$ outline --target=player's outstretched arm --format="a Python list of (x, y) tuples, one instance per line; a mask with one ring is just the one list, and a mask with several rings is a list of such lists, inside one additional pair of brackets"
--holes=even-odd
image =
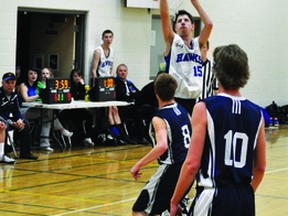
[(160, 12), (162, 27), (162, 31), (165, 43), (165, 50), (164, 54), (166, 57), (170, 51), (171, 46), (174, 36), (173, 28), (172, 27), (168, 4), (167, 0), (160, 0)]
[(198, 0), (191, 0), (191, 2), (194, 7), (200, 16), (202, 23), (203, 21), (204, 26), (200, 33), (199, 40), (200, 46), (206, 43), (207, 39), (208, 40), (211, 33), (213, 27), (213, 23), (209, 16), (208, 15), (201, 6)]

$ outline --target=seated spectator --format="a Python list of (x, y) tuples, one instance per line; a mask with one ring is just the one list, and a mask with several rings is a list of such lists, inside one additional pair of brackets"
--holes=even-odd
[[(60, 116), (59, 116), (62, 122), (66, 122), (72, 127), (72, 132), (73, 130), (74, 134), (73, 138), (78, 140), (78, 139), (82, 140), (83, 145), (89, 147), (91, 147), (95, 145), (91, 138), (92, 134), (93, 124), (93, 119), (94, 117), (91, 109), (74, 109), (72, 110), (65, 110), (61, 111)], [(73, 69), (70, 74), (70, 89), (71, 97), (75, 100), (84, 100), (86, 92), (85, 87), (85, 83), (81, 71), (77, 70), (78, 69)], [(67, 122), (67, 120), (69, 119), (71, 121)]]
[(135, 133), (132, 135), (138, 138), (138, 142), (145, 144), (148, 142), (146, 138), (147, 130), (142, 120), (146, 120), (150, 125), (150, 123), (155, 113), (155, 109), (148, 106), (143, 106), (142, 96), (140, 91), (134, 84), (134, 83), (127, 79), (128, 71), (128, 67), (124, 64), (119, 64), (116, 70), (117, 77), (116, 75), (116, 84), (115, 88), (116, 92), (116, 99), (120, 101), (134, 102), (134, 105), (125, 106), (121, 107), (118, 107), (121, 118), (126, 119), (133, 119), (135, 124)]
[(17, 80), (20, 76), (21, 72), (21, 68), (18, 64), (15, 69), (16, 82)]
[[(159, 108), (158, 107), (158, 101), (154, 91), (154, 82), (155, 80), (151, 81), (153, 82), (150, 82), (141, 89), (142, 102), (144, 106), (149, 106), (155, 109), (155, 113), (157, 112)], [(166, 73), (165, 71), (159, 71), (157, 74), (156, 78), (160, 75), (158, 74)]]
[(37, 86), (39, 85), (38, 77), (39, 78), (37, 71), (34, 69), (29, 69), (26, 74), (21, 73), (22, 78), (23, 82), (19, 85), (18, 90), (21, 99), (20, 103), (21, 111), (25, 119), (30, 120), (38, 119), (42, 118), (42, 123), (40, 143), (40, 149), (52, 152), (55, 150), (51, 147), (49, 139), (50, 131), (52, 124), (52, 120), (54, 123), (54, 129), (60, 131), (63, 136), (70, 137), (74, 134), (73, 133), (63, 128), (63, 127), (58, 118), (54, 119), (53, 110), (46, 109), (42, 109), (23, 107), (21, 101), (30, 102), (37, 101), (35, 100), (40, 99), (39, 92), (39, 87), (37, 90)]
[(17, 130), (20, 143), (20, 158), (25, 159), (37, 160), (38, 158), (31, 153), (31, 143), (29, 123), (23, 119), (19, 109), (19, 103), (17, 94), (14, 91), (16, 83), (16, 77), (12, 72), (8, 72), (3, 75), (2, 80), (2, 86), (0, 89), (0, 93), (1, 117), (2, 121), (1, 122), (0, 151), (0, 161), (8, 163), (13, 163), (13, 159), (9, 159), (3, 154), (2, 143), (3, 142), (2, 125), (4, 120), (8, 130)]
[(112, 135), (114, 139), (116, 139), (117, 143), (120, 144), (135, 144), (136, 142), (128, 136), (123, 125), (120, 117), (119, 114), (117, 106), (111, 106), (107, 108), (98, 108), (96, 112), (96, 121), (97, 119), (96, 127), (100, 129), (98, 130), (99, 134), (108, 134)]
[(119, 115), (118, 108), (117, 106), (112, 106), (108, 108), (108, 118), (109, 130), (112, 135), (116, 138), (118, 143), (121, 144), (136, 144), (136, 143), (133, 139), (128, 136), (125, 130), (120, 117)]
[(46, 80), (50, 78), (54, 77), (54, 75), (51, 69), (47, 68), (43, 68), (41, 71), (40, 82), (41, 80), (42, 85), (38, 83), (38, 87), (41, 88), (46, 88)]

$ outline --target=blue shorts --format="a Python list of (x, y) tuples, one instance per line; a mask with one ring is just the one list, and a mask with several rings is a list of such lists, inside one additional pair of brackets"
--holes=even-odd
[(205, 216), (232, 216), (230, 215), (237, 216), (255, 216), (255, 198), (253, 189), (250, 184), (245, 185), (230, 185), (219, 188), (209, 188), (197, 187), (197, 192), (196, 196), (193, 201), (189, 214), (191, 216), (200, 216), (198, 215)]
[(167, 165), (163, 164), (158, 167), (156, 172), (149, 180), (141, 192), (132, 209), (135, 212), (140, 212), (144, 211), (149, 215), (160, 214), (166, 210), (170, 210), (170, 201), (173, 195), (179, 176), (181, 170), (182, 164)]

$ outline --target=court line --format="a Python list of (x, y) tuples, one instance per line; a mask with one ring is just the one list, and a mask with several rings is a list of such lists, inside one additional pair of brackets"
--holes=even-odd
[(270, 174), (283, 171), (287, 171), (288, 169), (288, 167), (284, 168), (268, 171), (265, 171), (265, 172), (264, 176), (266, 174)]
[(71, 214), (80, 212), (87, 211), (95, 209), (104, 207), (117, 204), (123, 203), (131, 201), (136, 200), (136, 198), (132, 198), (124, 200), (123, 200), (115, 202), (114, 202), (107, 204), (100, 205), (94, 206), (87, 208), (79, 209), (72, 211), (67, 212), (53, 215), (54, 216), (59, 216)]

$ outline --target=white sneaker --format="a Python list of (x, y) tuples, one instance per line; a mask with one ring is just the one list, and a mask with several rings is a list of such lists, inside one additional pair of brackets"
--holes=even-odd
[(179, 202), (182, 211), (182, 215), (185, 216), (183, 215), (188, 215), (189, 213), (189, 199), (187, 196), (181, 200), (180, 203)]
[(170, 214), (168, 210), (166, 210), (160, 214), (162, 215), (160, 216), (170, 216)]
[(71, 132), (65, 129), (63, 129), (63, 131), (61, 133), (62, 135), (68, 137), (72, 137), (73, 136), (73, 132)]
[(7, 157), (9, 156), (3, 155), (0, 160), (0, 163), (14, 164), (15, 162), (16, 161), (12, 158)]
[(42, 150), (50, 152), (53, 152), (54, 150), (54, 149), (48, 146), (44, 146), (46, 147), (40, 147), (41, 149)]
[(90, 139), (92, 138), (85, 138), (83, 141), (84, 146), (91, 147), (95, 145), (95, 143)]

